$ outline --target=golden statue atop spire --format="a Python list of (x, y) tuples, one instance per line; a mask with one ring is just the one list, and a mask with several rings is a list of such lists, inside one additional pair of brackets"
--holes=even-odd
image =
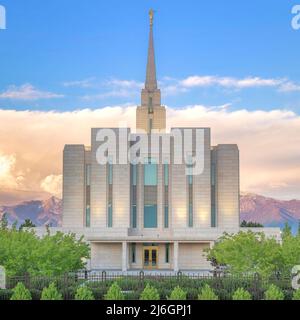
[(154, 14), (154, 10), (152, 9), (151, 8), (149, 12), (150, 20), (150, 26), (153, 26)]

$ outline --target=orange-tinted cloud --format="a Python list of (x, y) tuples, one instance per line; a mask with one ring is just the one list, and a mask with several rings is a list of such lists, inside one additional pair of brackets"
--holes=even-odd
[[(193, 106), (181, 109), (174, 109), (168, 108), (168, 127), (187, 126), (212, 127), (212, 144), (225, 143), (238, 143), (241, 154), (241, 189), (282, 198), (300, 198), (300, 117), (292, 112), (283, 110), (263, 111), (249, 111), (243, 110), (231, 111), (226, 108), (209, 108), (201, 106)], [(5, 189), (26, 191), (29, 198), (38, 194), (49, 193), (59, 195), (62, 169), (62, 153), (64, 145), (75, 143), (90, 145), (90, 132), (92, 127), (116, 127), (120, 121), (133, 128), (135, 124), (135, 107), (108, 107), (96, 110), (87, 109), (69, 112), (47, 112), (0, 110), (1, 127), (0, 132), (0, 193)], [(0, 195), (1, 202), (5, 202)]]

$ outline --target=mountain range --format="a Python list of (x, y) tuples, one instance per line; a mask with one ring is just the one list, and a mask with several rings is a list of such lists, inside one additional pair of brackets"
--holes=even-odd
[[(286, 222), (290, 225), (294, 233), (297, 232), (300, 219), (300, 200), (292, 200), (288, 201), (278, 200), (260, 195), (248, 193), (244, 193), (241, 195), (240, 206), (241, 210), (240, 217), (240, 221), (256, 222), (268, 227), (278, 227), (283, 228)], [(0, 219), (5, 213), (10, 225), (16, 221), (17, 221), (18, 225), (22, 224), (26, 219), (30, 219), (36, 226), (40, 226), (49, 225), (53, 227), (61, 226), (62, 220), (62, 200), (55, 197), (52, 197), (46, 200), (40, 200), (26, 201), (16, 205), (6, 206), (0, 206)]]

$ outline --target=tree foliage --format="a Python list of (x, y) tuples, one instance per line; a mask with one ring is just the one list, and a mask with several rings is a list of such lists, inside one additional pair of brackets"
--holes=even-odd
[(152, 286), (148, 283), (142, 293), (141, 292), (140, 300), (160, 300), (160, 296), (158, 290), (154, 287)]
[(250, 222), (252, 221), (247, 222), (246, 220), (243, 220), (240, 226), (242, 227), (249, 228), (262, 228), (265, 227), (261, 224), (256, 222)]
[(82, 286), (78, 288), (75, 295), (75, 300), (95, 300), (92, 290), (86, 286)]
[(242, 288), (238, 288), (234, 293), (232, 299), (235, 300), (252, 300), (251, 295), (248, 291)]
[(13, 290), (13, 294), (10, 299), (11, 300), (32, 300), (31, 294), (29, 290), (27, 289), (23, 283), (19, 282)]
[(41, 297), (41, 300), (63, 300), (62, 294), (59, 292), (57, 288), (55, 283), (53, 282), (51, 283), (50, 283), (49, 287), (43, 289)]
[(8, 228), (3, 221), (0, 225), (0, 265), (4, 266), (9, 276), (15, 276), (27, 274), (36, 275), (59, 275), (68, 272), (84, 268), (85, 264), (85, 259), (88, 259), (90, 253), (88, 244), (84, 242), (83, 238), (77, 240), (75, 234), (58, 232), (51, 236), (49, 231), (44, 237), (38, 237), (35, 233), (33, 229), (24, 229), (18, 230), (15, 228)]
[(300, 289), (296, 290), (295, 290), (293, 294), (293, 298), (291, 299), (296, 300), (300, 300)]
[(265, 293), (265, 300), (284, 300), (284, 295), (281, 289), (276, 286), (277, 285), (271, 284), (268, 289)]
[(198, 296), (198, 300), (219, 300), (217, 296), (211, 287), (207, 284), (201, 289), (201, 290), (200, 294)]
[(29, 219), (25, 219), (25, 222), (22, 224), (21, 225), (19, 229), (20, 230), (24, 229), (25, 228), (34, 228), (37, 226)]
[(170, 297), (166, 298), (169, 300), (186, 300), (187, 298), (187, 292), (186, 292), (178, 286), (176, 287), (175, 287), (171, 293)]
[(232, 274), (250, 273), (249, 274), (257, 273), (262, 276), (267, 278), (276, 272), (285, 275), (289, 275), (293, 266), (300, 264), (300, 236), (294, 237), (287, 229), (283, 232), (282, 239), (282, 244), (275, 239), (266, 237), (264, 233), (255, 233), (251, 231), (238, 233), (233, 235), (229, 234), (224, 234), (215, 245), (213, 248), (207, 250), (208, 255), (208, 259), (218, 265), (222, 265), (227, 266)]
[(119, 285), (115, 282), (114, 282), (109, 289), (106, 295), (104, 296), (105, 300), (125, 300), (124, 294), (123, 294)]

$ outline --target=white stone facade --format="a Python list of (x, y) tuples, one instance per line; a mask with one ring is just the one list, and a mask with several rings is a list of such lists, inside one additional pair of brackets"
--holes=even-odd
[[(211, 146), (211, 132), (209, 128), (190, 128), (193, 137), (190, 143), (194, 153), (197, 148), (203, 150), (203, 170), (190, 180), (186, 174), (186, 163), (175, 164), (173, 159), (178, 147), (171, 138), (171, 150), (166, 153), (160, 140), (159, 154), (150, 154), (156, 161), (155, 168), (151, 166), (153, 183), (147, 184), (146, 180), (145, 165), (139, 164), (134, 167), (130, 164), (99, 164), (97, 160), (97, 150), (102, 143), (97, 140), (97, 134), (101, 128), (92, 128), (91, 133), (91, 147), (80, 145), (66, 145), (63, 154), (63, 226), (60, 230), (64, 232), (75, 232), (78, 236), (83, 235), (91, 246), (91, 260), (87, 268), (94, 270), (138, 270), (145, 269), (168, 270), (209, 270), (211, 267), (205, 256), (205, 249), (209, 248), (224, 232), (235, 233), (239, 231), (239, 184), (240, 174), (238, 146), (234, 144)], [(133, 138), (142, 131), (148, 139), (154, 133), (170, 139), (171, 134), (166, 132), (166, 109), (161, 104), (161, 93), (157, 87), (154, 54), (153, 34), (151, 23), (147, 72), (145, 87), (142, 91), (141, 106), (137, 107), (136, 134), (131, 133), (130, 129), (121, 129)], [(120, 129), (111, 128), (116, 135), (116, 152), (108, 151), (108, 156), (113, 157), (124, 153), (130, 146), (129, 140), (119, 143)], [(270, 235), (280, 237), (279, 229), (263, 230)], [(199, 142), (196, 138), (196, 130), (202, 131), (203, 140)], [(149, 158), (150, 148), (141, 153), (141, 158)], [(166, 167), (165, 159), (171, 156), (171, 163)], [(53, 233), (58, 229), (52, 229)], [(184, 150), (184, 140), (182, 146)]]

